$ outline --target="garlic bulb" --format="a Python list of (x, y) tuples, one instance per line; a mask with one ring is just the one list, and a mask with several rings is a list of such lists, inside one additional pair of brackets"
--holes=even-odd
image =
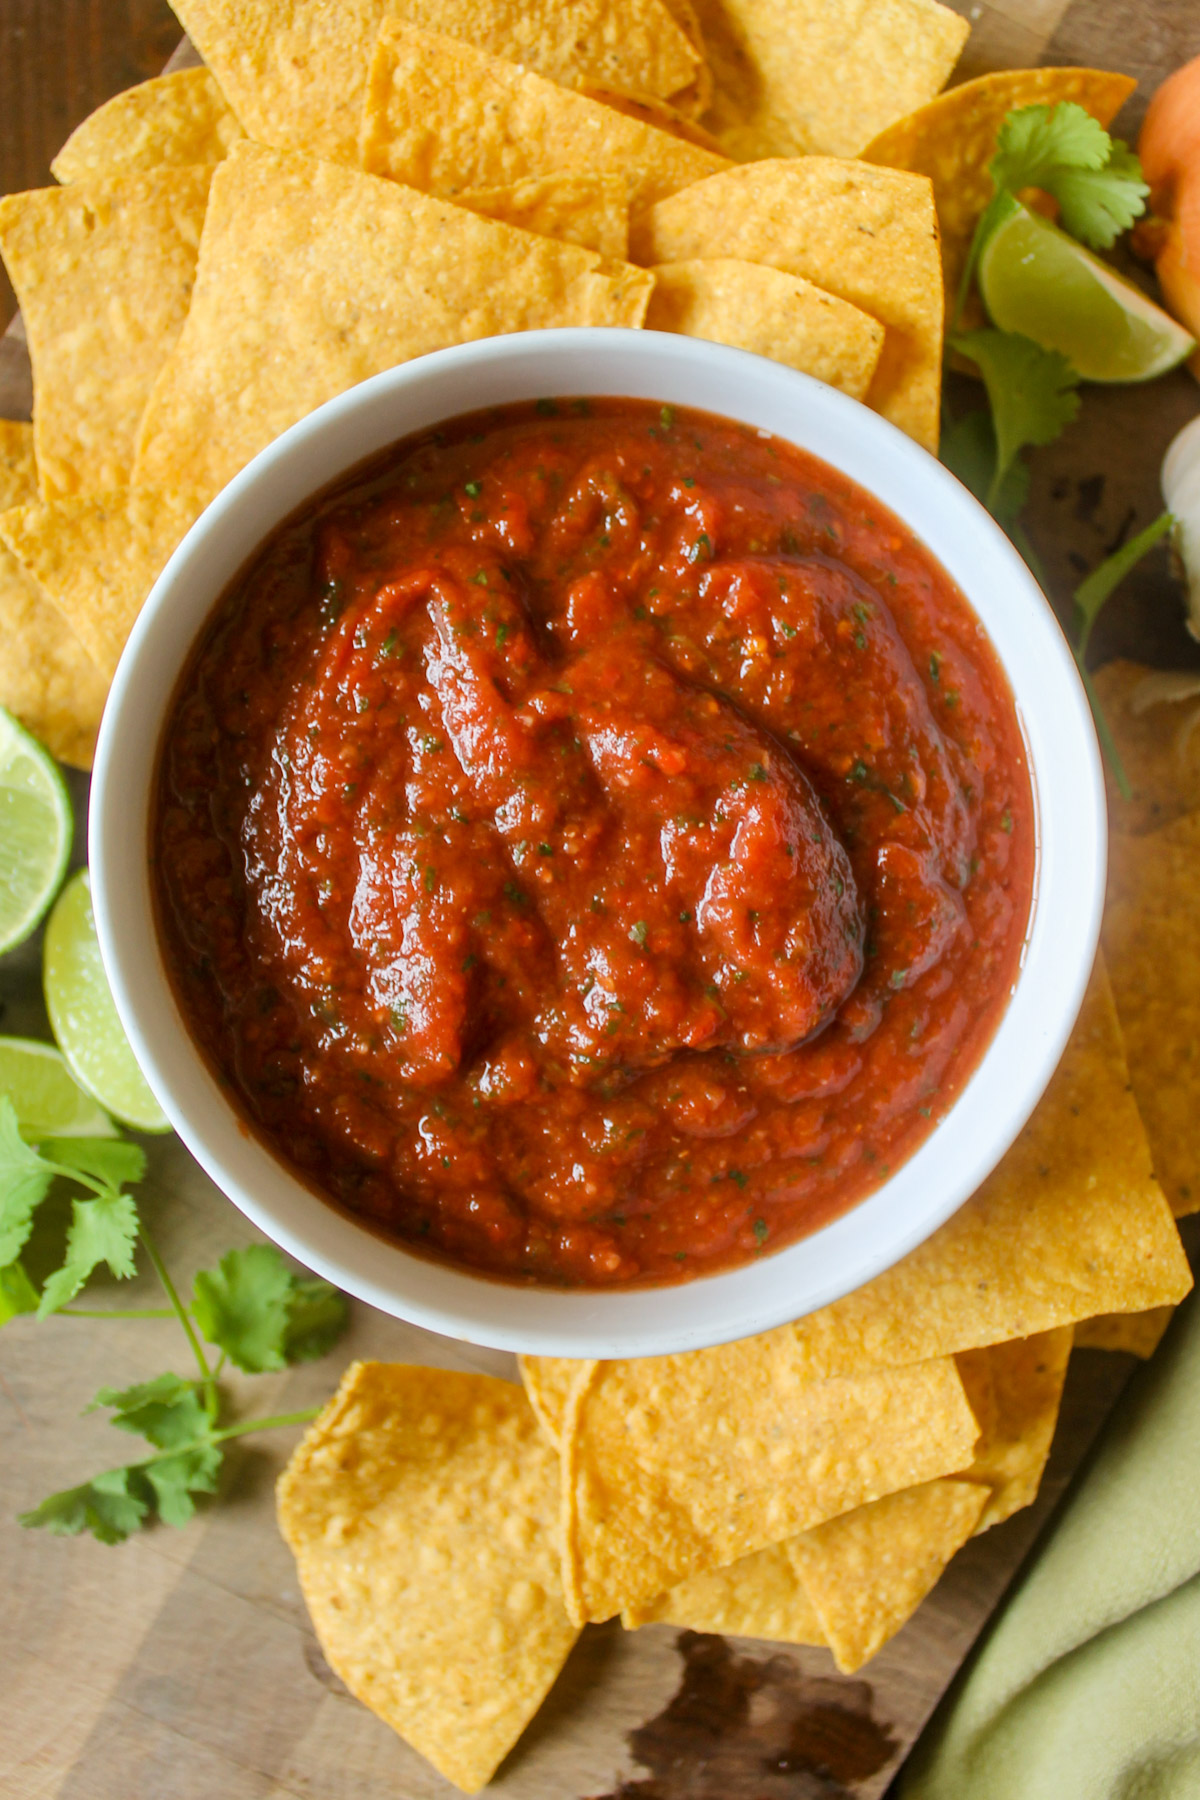
[(1173, 547), (1182, 567), (1188, 591), (1188, 629), (1192, 636), (1200, 640), (1200, 415), (1177, 434), (1168, 449), (1162, 465), (1161, 483), (1164, 500), (1176, 521), (1172, 536)]

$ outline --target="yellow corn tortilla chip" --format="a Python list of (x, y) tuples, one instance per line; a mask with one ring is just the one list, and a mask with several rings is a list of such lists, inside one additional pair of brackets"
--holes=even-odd
[(860, 151), (864, 161), (924, 174), (932, 179), (940, 229), (948, 304), (952, 305), (976, 223), (994, 190), (986, 168), (994, 153), (997, 133), (1009, 110), (1029, 105), (1075, 101), (1106, 126), (1137, 83), (1131, 76), (1080, 68), (1044, 68), (990, 73), (948, 91), (886, 128)]
[(214, 164), (224, 159), (233, 143), (244, 134), (212, 75), (204, 68), (189, 68), (158, 77), (116, 95), (78, 125), (51, 164), (51, 172), (62, 185), (111, 172), (158, 168), (164, 165), (187, 166)]
[(1155, 1172), (1177, 1217), (1200, 1210), (1200, 814), (1197, 810), (1144, 837), (1114, 832), (1110, 840), (1109, 881), (1102, 936), (1126, 1049), (1133, 1092), (1147, 1132)]
[(932, 0), (698, 0), (698, 10), (716, 85), (710, 116), (730, 154), (739, 160), (818, 153), (854, 157), (881, 129), (936, 95), (948, 79), (970, 31), (968, 21)]
[(369, 376), (433, 349), (493, 335), (553, 325), (640, 325), (653, 278), (628, 264), (603, 262), (595, 253), (510, 228), (388, 182), (330, 164), (289, 157), (243, 142), (216, 171), (191, 312), (177, 348), (155, 387), (141, 425), (134, 480), (150, 486), (188, 485), (210, 497), (262, 447), (318, 405)]
[(564, 1591), (568, 1613), (578, 1622), (605, 1618), (675, 1585), (701, 1569), (726, 1564), (888, 1492), (959, 1469), (970, 1461), (978, 1430), (952, 1359), (824, 1383), (806, 1380), (786, 1330), (684, 1356), (602, 1363), (572, 1387), (562, 1429)]
[(696, 119), (703, 116), (710, 107), (713, 93), (713, 82), (707, 56), (707, 46), (693, 0), (663, 0), (675, 22), (687, 37), (699, 60), (696, 76), (689, 88), (672, 96), (672, 105)]
[(296, 1557), (302, 1590), (326, 1658), (351, 1691), (447, 1777), (469, 1793), (482, 1787), (519, 1736), (556, 1678), (577, 1635), (563, 1611), (557, 1563), (557, 1464), (519, 1387), (484, 1375), (380, 1363), (356, 1363), (347, 1371), (337, 1395), (305, 1437), (278, 1483), (280, 1530)]
[(794, 1540), (790, 1548), (839, 1669), (849, 1674), (865, 1664), (908, 1620), (939, 1579), (950, 1559), (975, 1531), (987, 1494), (966, 1481), (936, 1480), (888, 1496), (828, 1522)]
[(157, 576), (204, 505), (201, 497), (186, 492), (124, 489), (21, 507), (0, 514), (0, 538), (67, 622), (99, 670), (111, 676), (132, 626)]
[(99, 177), (64, 188), (36, 190), (0, 199), (0, 248), (21, 305), (33, 368), (36, 454), (42, 495), (45, 499), (124, 485), (130, 477), (136, 431), (154, 380), (173, 347), (188, 311), (211, 170), (188, 168)]
[(576, 1380), (586, 1377), (596, 1365), (594, 1361), (540, 1356), (520, 1355), (517, 1360), (527, 1395), (546, 1436), (557, 1452), (560, 1448), (563, 1419), (572, 1388)]
[(812, 375), (859, 400), (866, 394), (881, 352), (885, 332), (877, 320), (800, 277), (754, 263), (722, 258), (655, 265), (655, 285), (645, 319), (646, 328), (695, 336), (754, 352)]
[(492, 55), (520, 64), (564, 86), (601, 86), (666, 99), (689, 88), (695, 81), (703, 59), (661, 0), (399, 0), (385, 11), (407, 24), (456, 38)]
[(1106, 1315), (1082, 1322), (1075, 1327), (1075, 1347), (1127, 1352), (1144, 1359), (1150, 1358), (1158, 1347), (1174, 1313), (1174, 1307), (1160, 1307), (1141, 1314)]
[[(0, 702), (60, 760), (82, 768), (89, 768), (108, 685), (66, 623), (7, 548), (0, 548)], [(0, 511), (37, 500), (37, 486), (32, 425), (0, 419)]]
[(1093, 678), (1133, 794), (1126, 801), (1105, 764), (1110, 826), (1117, 832), (1139, 834), (1152, 831), (1200, 808), (1200, 699), (1142, 705), (1143, 686), (1154, 671), (1134, 662), (1120, 660), (1104, 665)]
[(591, 250), (610, 260), (624, 260), (628, 253), (628, 207), (624, 180), (614, 176), (576, 174), (533, 177), (502, 187), (467, 190), (456, 196), (455, 204), (493, 220)]
[(936, 222), (928, 179), (819, 156), (753, 164), (716, 175), (656, 204), (642, 222), (633, 219), (632, 252), (638, 262), (655, 264), (721, 256), (763, 264), (809, 281), (875, 318), (886, 328), (883, 349), (866, 402), (935, 453), (939, 427), (943, 308)]
[(571, 91), (517, 65), (441, 35), (388, 19), (381, 29), (369, 78), (360, 149), (364, 169), (444, 198), (466, 189), (508, 184), (529, 176), (579, 171), (615, 174), (624, 178), (631, 214), (727, 166), (724, 158)]
[(576, 90), (589, 98), (623, 113), (629, 117), (698, 145), (725, 160), (720, 144), (709, 131), (672, 103), (642, 95), (635, 95), (620, 90), (585, 85)]
[[(726, 1566), (701, 1571), (666, 1592), (622, 1611), (622, 1624), (629, 1630), (660, 1621), (689, 1629), (820, 1647), (828, 1641), (792, 1549), (801, 1539), (795, 1537), (743, 1557)], [(886, 1499), (872, 1504), (886, 1505)]]
[(992, 1175), (955, 1216), (914, 1252), (863, 1288), (788, 1328), (809, 1379), (904, 1364), (1037, 1333), (1103, 1312), (1137, 1312), (1178, 1301), (1191, 1287), (1191, 1275), (1169, 1207), (1151, 1172), (1149, 1146), (1132, 1093), (1109, 980), (1099, 959), (1065, 1055), (1034, 1115)]
[(975, 1530), (985, 1530), (1034, 1502), (1053, 1440), (1073, 1339), (1073, 1328), (1069, 1326), (964, 1353), (956, 1360), (971, 1405), (982, 1428), (972, 1463), (962, 1476), (990, 1489)]

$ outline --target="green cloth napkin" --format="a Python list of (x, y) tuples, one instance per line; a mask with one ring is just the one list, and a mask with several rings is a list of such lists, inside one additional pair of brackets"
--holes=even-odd
[(901, 1800), (1200, 1800), (1200, 1307), (1194, 1299), (1181, 1309), (1159, 1351), (1123, 1396), (1094, 1463), (1064, 1507), (1032, 1565), (1022, 1577), (966, 1675), (921, 1741), (901, 1781)]

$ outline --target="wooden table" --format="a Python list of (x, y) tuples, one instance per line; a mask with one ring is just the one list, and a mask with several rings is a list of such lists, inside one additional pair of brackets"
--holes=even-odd
[[(5, 1600), (0, 1656), (0, 1796), (10, 1800), (428, 1800), (454, 1791), (344, 1691), (320, 1655), (272, 1516), (271, 1485), (295, 1434), (278, 1433), (229, 1454), (221, 1499), (182, 1533), (158, 1528), (117, 1549), (19, 1531), (14, 1513), (132, 1453), (97, 1415), (78, 1417), (100, 1384), (120, 1386), (185, 1361), (172, 1323), (99, 1323), (61, 1318), (40, 1326), (21, 1318), (0, 1333), (0, 1575)], [(876, 1800), (890, 1784), (902, 1756), (988, 1616), (1128, 1376), (1132, 1360), (1089, 1352), (1074, 1358), (1052, 1463), (1037, 1506), (968, 1546), (918, 1614), (859, 1679), (837, 1677), (827, 1652), (681, 1634), (665, 1626), (626, 1635), (615, 1625), (587, 1631), (549, 1701), (494, 1785), (516, 1800)], [(162, 0), (0, 0), (0, 188), (48, 181), (48, 160), (72, 126), (107, 94), (159, 70), (179, 32)], [(1197, 387), (1182, 373), (1147, 390), (1086, 390), (1082, 423), (1038, 458), (1030, 527), (1061, 608), (1081, 570), (1159, 511), (1156, 474), (1165, 442), (1200, 406)], [(1131, 133), (1155, 81), (1200, 48), (1200, 16), (1192, 0), (1154, 0), (1137, 8), (1135, 31), (1126, 0), (1005, 0), (981, 7), (960, 1), (976, 22), (963, 69), (1088, 61), (1132, 69), (1145, 83), (1120, 123)], [(183, 1278), (255, 1234), (172, 1141), (152, 1140), (145, 1214), (173, 1269)], [(288, 1411), (324, 1398), (352, 1354), (512, 1373), (511, 1359), (441, 1340), (356, 1306), (350, 1337), (328, 1361), (241, 1385), (255, 1412)], [(1147, 560), (1096, 635), (1102, 654), (1135, 653), (1160, 664), (1198, 664), (1162, 554)], [(46, 1036), (36, 942), (0, 963), (0, 1030)], [(0, 416), (29, 416), (24, 348), (11, 338), (0, 353)], [(149, 1283), (121, 1286), (120, 1304), (155, 1303)], [(74, 782), (81, 817), (86, 783)]]

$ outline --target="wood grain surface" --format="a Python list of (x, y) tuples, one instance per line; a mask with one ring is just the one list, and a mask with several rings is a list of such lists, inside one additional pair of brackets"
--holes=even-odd
[[(6, 1596), (0, 1650), (0, 1795), (10, 1800), (439, 1800), (455, 1791), (348, 1695), (321, 1657), (272, 1516), (271, 1485), (296, 1435), (285, 1431), (231, 1450), (220, 1500), (184, 1531), (152, 1530), (116, 1549), (19, 1531), (13, 1516), (48, 1493), (124, 1458), (103, 1418), (81, 1414), (100, 1384), (123, 1385), (184, 1360), (171, 1322), (104, 1323), (59, 1318), (41, 1326), (19, 1318), (0, 1334), (0, 1583)], [(1132, 1359), (1087, 1351), (1074, 1357), (1051, 1466), (1038, 1505), (968, 1546), (913, 1620), (858, 1678), (836, 1676), (829, 1653), (649, 1628), (627, 1635), (615, 1624), (586, 1632), (543, 1711), (497, 1777), (494, 1792), (527, 1800), (878, 1800), (1004, 1590), (1127, 1378)], [(45, 183), (49, 160), (74, 124), (108, 94), (160, 69), (179, 32), (161, 0), (0, 0), (0, 188)], [(1147, 389), (1086, 390), (1081, 423), (1036, 458), (1030, 529), (1062, 612), (1082, 569), (1158, 512), (1157, 472), (1163, 445), (1200, 404), (1197, 386), (1182, 374)], [(1002, 0), (996, 5), (959, 4), (975, 24), (961, 73), (1041, 61), (1101, 62), (1138, 72), (1143, 84), (1120, 123), (1131, 131), (1154, 83), (1200, 47), (1200, 10), (1193, 0), (1153, 0), (1132, 12), (1121, 0)], [(179, 1278), (256, 1235), (172, 1140), (148, 1140), (147, 1219)], [(356, 1306), (350, 1337), (327, 1362), (233, 1386), (235, 1403), (262, 1413), (290, 1410), (325, 1398), (347, 1358), (362, 1354), (512, 1374), (511, 1359), (437, 1338)], [(1200, 649), (1183, 634), (1179, 596), (1162, 553), (1141, 568), (1096, 632), (1100, 655), (1134, 654), (1163, 665), (1200, 665)], [(0, 964), (0, 1031), (46, 1036), (36, 940)], [(18, 322), (0, 347), (0, 416), (30, 416), (28, 365)], [(121, 1284), (119, 1304), (155, 1303), (150, 1283)], [(92, 1304), (119, 1303), (101, 1280)], [(81, 820), (87, 783), (72, 778)]]

